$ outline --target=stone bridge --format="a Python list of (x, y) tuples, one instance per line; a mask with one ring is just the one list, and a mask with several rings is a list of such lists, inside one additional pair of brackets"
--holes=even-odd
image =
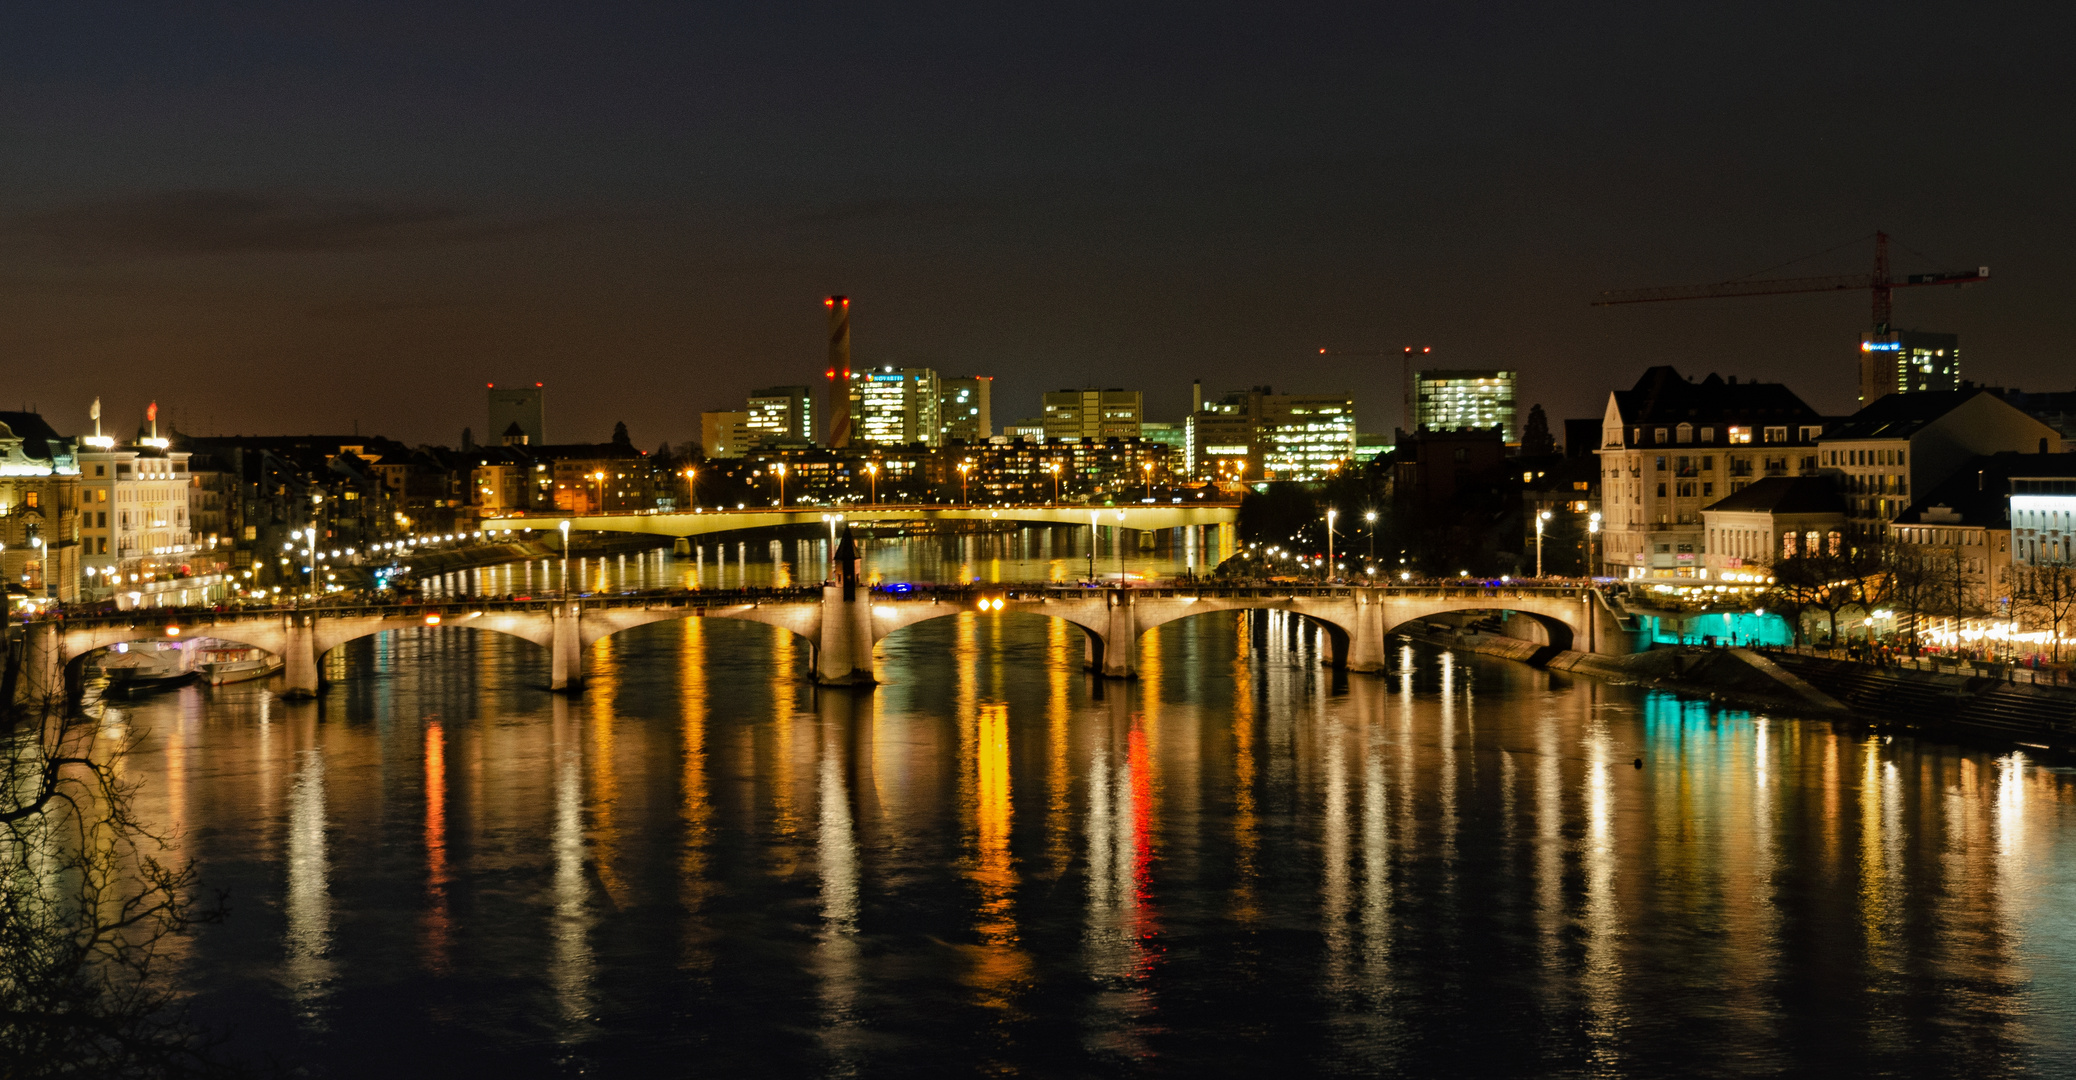
[(1063, 619), (1084, 631), (1088, 669), (1115, 678), (1132, 678), (1139, 634), (1171, 621), (1212, 612), (1280, 609), (1318, 624), (1328, 636), (1333, 667), (1380, 674), (1386, 667), (1385, 641), (1402, 625), (1440, 614), (1462, 612), (1508, 613), (1512, 624), (1555, 648), (1618, 654), (1633, 651), (1633, 641), (1599, 593), (1580, 587), (1522, 585), (1499, 586), (1205, 585), (1090, 587), (1056, 584), (937, 587), (899, 593), (830, 585), (742, 592), (698, 590), (596, 598), (234, 610), (210, 613), (135, 613), (26, 623), (15, 696), (19, 703), (54, 700), (77, 681), (79, 661), (87, 654), (127, 640), (210, 637), (255, 646), (284, 657), (285, 695), (310, 697), (319, 689), (320, 657), (342, 643), (381, 632), (423, 626), (458, 627), (517, 636), (551, 651), (551, 689), (568, 690), (581, 686), (583, 653), (597, 641), (636, 626), (691, 617), (738, 619), (776, 625), (805, 639), (811, 645), (813, 677), (826, 685), (870, 685), (875, 644), (906, 626), (971, 610)]

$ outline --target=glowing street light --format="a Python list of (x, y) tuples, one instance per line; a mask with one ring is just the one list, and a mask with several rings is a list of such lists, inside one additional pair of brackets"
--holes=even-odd
[(1150, 501), (1152, 497), (1151, 494), (1151, 473), (1154, 465), (1150, 462), (1142, 462), (1140, 465), (1144, 478), (1146, 490), (1146, 498)]
[(564, 595), (566, 600), (569, 592), (569, 581), (568, 558), (570, 541), (571, 521), (567, 519), (562, 519), (559, 524), (562, 541), (561, 575)]
[(1338, 513), (1338, 509), (1329, 509), (1326, 514), (1328, 548), (1329, 548), (1327, 561), (1329, 568), (1328, 577), (1331, 578), (1331, 567), (1335, 561), (1334, 548), (1335, 533), (1334, 528)]
[(1588, 546), (1587, 575), (1590, 580), (1594, 575), (1594, 540), (1601, 527), (1602, 515), (1600, 511), (1595, 511), (1590, 514), (1588, 524)]
[(771, 466), (771, 471), (778, 481), (778, 508), (783, 509), (785, 505), (785, 497), (784, 486), (787, 469), (782, 461)]
[(1378, 515), (1374, 509), (1365, 512), (1364, 517), (1368, 530), (1368, 558), (1374, 563), (1375, 555), (1374, 551), (1375, 533), (1374, 528)]
[(973, 464), (970, 460), (961, 462), (956, 467), (961, 476), (962, 498), (962, 503), (968, 506), (972, 505), (968, 493), (968, 480)]
[(864, 468), (868, 476), (869, 492), (869, 503), (876, 505), (876, 481), (879, 470), (878, 462), (868, 462)]
[(1543, 559), (1543, 540), (1546, 523), (1551, 520), (1552, 515), (1550, 511), (1546, 509), (1539, 512), (1536, 519), (1536, 575), (1539, 579), (1544, 576)]
[(1054, 490), (1054, 505), (1060, 505), (1060, 480), (1061, 464), (1056, 460), (1046, 462), (1044, 469), (1051, 474)]

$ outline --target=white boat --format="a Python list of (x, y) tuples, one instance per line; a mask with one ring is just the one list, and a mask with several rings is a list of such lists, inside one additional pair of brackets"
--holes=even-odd
[(89, 665), (87, 675), (107, 679), (106, 693), (124, 694), (176, 686), (192, 678), (196, 672), (187, 663), (187, 657), (177, 644), (146, 640), (118, 644), (108, 653)]
[(282, 659), (257, 647), (238, 645), (226, 645), (207, 648), (198, 655), (198, 666), (209, 685), (219, 685), (269, 677), (283, 667)]

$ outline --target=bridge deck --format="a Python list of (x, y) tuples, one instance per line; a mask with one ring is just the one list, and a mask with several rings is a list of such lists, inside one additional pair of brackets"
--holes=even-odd
[[(218, 625), (275, 620), (285, 616), (314, 613), (321, 618), (374, 618), (407, 620), (498, 612), (548, 612), (562, 600), (553, 596), (523, 599), (460, 598), (411, 603), (367, 604), (323, 604), (312, 607), (251, 607), (216, 610), (150, 609), (103, 615), (74, 615), (36, 620), (80, 628), (138, 627), (160, 634), (166, 627), (194, 621)], [(1378, 586), (1237, 583), (1192, 585), (1129, 585), (1123, 590), (1145, 599), (1297, 600), (1351, 597), (1359, 592), (1405, 599), (1461, 599), (1485, 602), (1507, 599), (1576, 599), (1589, 591), (1584, 586), (1458, 586), (1446, 585)], [(581, 604), (589, 610), (734, 607), (780, 603), (820, 603), (823, 585), (817, 584), (788, 588), (665, 590), (582, 597)], [(874, 604), (969, 602), (985, 597), (1015, 600), (1088, 599), (1119, 590), (1117, 585), (1092, 586), (1050, 582), (974, 583), (955, 585), (923, 585), (895, 591), (876, 586), (869, 591)]]
[(773, 508), (632, 514), (529, 514), (484, 520), (483, 529), (531, 529), (553, 532), (567, 519), (575, 531), (605, 531), (683, 537), (761, 528), (796, 526), (826, 527), (828, 516), (839, 514), (848, 522), (977, 521), (1088, 526), (1092, 512), (1100, 525), (1150, 531), (1190, 526), (1230, 524), (1238, 521), (1237, 504), (1144, 504), (1117, 506), (1045, 505), (966, 506), (894, 506)]

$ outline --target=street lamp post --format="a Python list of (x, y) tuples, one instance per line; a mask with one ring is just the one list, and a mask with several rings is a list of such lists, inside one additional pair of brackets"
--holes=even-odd
[(876, 480), (879, 469), (877, 462), (868, 462), (865, 466), (865, 470), (868, 476), (869, 492), (869, 503), (876, 506)]
[(1060, 505), (1060, 475), (1061, 467), (1058, 461), (1049, 461), (1045, 466), (1045, 470), (1051, 475), (1054, 491), (1053, 505)]
[(309, 564), (311, 599), (314, 605), (316, 600), (318, 581), (316, 566), (319, 558), (317, 548), (319, 537), (318, 520), (325, 495), (319, 492), (312, 494), (312, 523), (309, 533)]
[(1119, 559), (1119, 587), (1123, 588), (1125, 581), (1125, 552), (1122, 537), (1122, 524), (1125, 518), (1125, 513), (1124, 509), (1118, 509), (1115, 514), (1119, 522), (1116, 534), (1116, 543)]
[(1088, 577), (1091, 582), (1095, 581), (1095, 571), (1094, 566), (1096, 551), (1098, 545), (1099, 529), (1098, 519), (1100, 511), (1090, 510), (1091, 538), (1089, 557), (1089, 570)]
[(561, 575), (564, 598), (568, 598), (570, 592), (568, 559), (570, 542), (571, 520), (563, 519), (559, 525), (562, 540), (561, 559)]
[(786, 472), (786, 467), (783, 461), (772, 465), (771, 470), (778, 480), (778, 508), (783, 509), (785, 505), (785, 493), (784, 489)]
[(1337, 509), (1329, 509), (1326, 514), (1328, 546), (1329, 550), (1326, 571), (1326, 578), (1331, 581), (1335, 566), (1335, 548), (1334, 544), (1335, 534), (1334, 528), (1338, 513)]
[(1375, 538), (1374, 525), (1378, 515), (1376, 511), (1368, 510), (1364, 515), (1368, 533), (1368, 558), (1373, 563), (1375, 558), (1374, 547)]
[(1152, 462), (1142, 462), (1140, 466), (1144, 477), (1146, 493), (1146, 498), (1151, 502), (1151, 474), (1153, 467)]
[(1545, 509), (1538, 512), (1536, 519), (1536, 575), (1540, 580), (1544, 575), (1543, 552), (1543, 541), (1546, 523), (1551, 519), (1552, 515), (1550, 511)]
[(592, 477), (596, 483), (598, 495), (596, 512), (602, 514), (605, 510), (603, 492), (603, 483), (606, 478), (606, 473), (601, 470), (594, 473)]
[(1588, 528), (1587, 578), (1591, 579), (1595, 576), (1594, 547), (1595, 538), (1600, 530), (1603, 515), (1598, 511), (1594, 511), (1589, 515)]
[(970, 497), (968, 493), (968, 480), (973, 464), (969, 460), (958, 464), (957, 469), (961, 477), (962, 498), (961, 503), (970, 507)]
[(694, 509), (698, 507), (696, 492), (696, 478), (697, 470), (695, 466), (684, 471), (688, 486), (688, 506)]

